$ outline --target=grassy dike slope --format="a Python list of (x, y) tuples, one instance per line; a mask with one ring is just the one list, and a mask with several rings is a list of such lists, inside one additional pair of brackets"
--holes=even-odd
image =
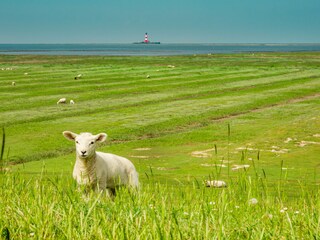
[[(258, 53), (252, 54), (164, 57), (94, 57), (60, 56), (0, 56), (0, 124), (6, 131), (5, 161), (9, 162), (13, 172), (2, 177), (2, 200), (8, 207), (0, 209), (4, 215), (11, 214), (13, 219), (1, 218), (2, 227), (17, 226), (9, 229), (17, 239), (32, 235), (49, 238), (60, 237), (69, 239), (82, 238), (130, 238), (134, 239), (157, 238), (198, 239), (211, 237), (222, 238), (262, 238), (277, 239), (281, 236), (297, 238), (302, 237), (316, 237), (319, 230), (318, 195), (320, 143), (320, 57), (319, 53)], [(71, 178), (71, 173), (74, 161), (74, 145), (63, 138), (61, 133), (64, 129), (79, 132), (106, 132), (109, 136), (108, 142), (99, 149), (124, 156), (132, 160), (140, 173), (142, 193), (134, 198), (125, 193), (113, 202), (105, 202), (95, 195), (88, 203), (84, 203)], [(203, 179), (216, 178), (225, 180), (230, 186), (226, 189), (205, 189), (202, 184)], [(62, 97), (75, 100), (76, 105), (56, 105), (57, 100)], [(248, 170), (232, 171), (233, 166), (242, 164), (251, 165)], [(259, 205), (254, 207), (247, 204), (251, 197), (259, 198)], [(82, 79), (74, 80), (77, 74), (82, 74)], [(288, 207), (291, 212), (279, 212)], [(47, 213), (48, 219), (43, 218), (42, 213)], [(16, 81), (16, 86), (11, 86), (12, 81)], [(27, 201), (34, 202), (28, 206)]]
[[(70, 164), (73, 160), (73, 144), (65, 141), (61, 135), (62, 130), (70, 130), (77, 132), (108, 132), (109, 142), (101, 149), (131, 158), (144, 171), (150, 167), (175, 168), (169, 174), (198, 175), (195, 171), (187, 171), (196, 167), (201, 175), (209, 170), (199, 165), (213, 160), (218, 161), (228, 157), (235, 161), (240, 160), (243, 151), (250, 158), (254, 159), (260, 149), (263, 162), (270, 167), (279, 167), (281, 159), (294, 171), (302, 171), (301, 166), (313, 171), (316, 166), (316, 156), (319, 124), (320, 60), (318, 54), (271, 54), (223, 55), (179, 57), (72, 57), (40, 56), (2, 56), (0, 60), (0, 69), (13, 69), (0, 71), (0, 79), (1, 89), (0, 124), (5, 127), (7, 135), (6, 158), (11, 162), (23, 162), (38, 161), (25, 166), (25, 171), (40, 172), (44, 162), (50, 164), (56, 172), (62, 169), (70, 171)], [(192, 152), (212, 149), (215, 143), (219, 148), (218, 156), (212, 157), (212, 151), (196, 158)], [(75, 105), (57, 105), (56, 101), (62, 97), (75, 100)], [(229, 123), (231, 127), (230, 144), (227, 148), (228, 133), (226, 128)], [(147, 151), (137, 151), (136, 148), (152, 148)], [(78, 80), (73, 79), (78, 73), (84, 76)], [(16, 87), (11, 86), (12, 81), (16, 81)], [(283, 143), (289, 138), (293, 139), (287, 143)]]

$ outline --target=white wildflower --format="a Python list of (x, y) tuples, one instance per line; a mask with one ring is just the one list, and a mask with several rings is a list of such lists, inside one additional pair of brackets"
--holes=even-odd
[(255, 198), (253, 198), (249, 200), (249, 205), (256, 205), (258, 202), (259, 201)]
[(285, 207), (281, 209), (280, 212), (281, 213), (283, 213), (287, 211), (288, 209), (289, 208)]

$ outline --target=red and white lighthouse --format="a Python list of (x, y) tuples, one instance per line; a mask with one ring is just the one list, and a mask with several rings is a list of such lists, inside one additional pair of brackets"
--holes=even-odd
[(146, 32), (145, 34), (144, 43), (148, 43), (149, 42), (148, 38), (148, 34)]

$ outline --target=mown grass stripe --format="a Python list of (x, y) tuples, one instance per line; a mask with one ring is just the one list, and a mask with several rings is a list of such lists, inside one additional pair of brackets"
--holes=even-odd
[[(247, 90), (241, 97), (236, 93), (232, 93), (237, 96), (233, 101), (237, 102), (237, 104), (226, 105), (221, 108), (216, 108), (206, 110), (199, 113), (184, 114), (183, 117), (177, 117), (173, 116), (169, 118), (162, 116), (162, 120), (158, 121), (157, 117), (152, 116), (155, 112), (148, 106), (148, 111), (153, 114), (149, 115), (142, 115), (146, 123), (140, 126), (138, 124), (136, 129), (132, 129), (131, 124), (120, 126), (117, 127), (119, 121), (121, 122), (121, 116), (122, 110), (118, 108), (110, 112), (113, 114), (109, 117), (118, 116), (119, 120), (113, 118), (113, 122), (108, 121), (109, 131), (112, 133), (113, 139), (124, 141), (139, 139), (153, 138), (170, 134), (175, 134), (179, 132), (188, 131), (192, 129), (196, 129), (200, 126), (205, 126), (210, 124), (211, 119), (223, 119), (230, 114), (233, 115), (241, 114), (249, 112), (253, 109), (255, 109), (272, 106), (276, 106), (279, 101), (288, 102), (295, 98), (317, 93), (318, 91), (307, 86), (301, 88), (299, 84), (294, 88), (292, 88), (281, 90), (282, 94), (281, 96), (272, 89), (269, 89), (269, 94), (259, 94), (260, 98), (254, 98), (253, 101), (241, 101), (248, 98), (244, 95), (250, 95), (251, 93)], [(89, 117), (88, 119), (102, 119), (102, 116), (106, 114), (97, 112)], [(145, 112), (144, 108), (140, 109), (136, 108), (136, 116), (140, 116), (139, 112)], [(134, 116), (132, 110), (125, 110), (132, 116)], [(58, 123), (64, 125), (64, 121), (58, 120)], [(84, 123), (83, 126), (92, 124), (90, 122)], [(263, 88), (259, 91), (267, 92)], [(22, 158), (27, 160), (27, 155)], [(227, 99), (229, 96), (222, 95)], [(253, 88), (251, 91), (257, 93)], [(48, 119), (44, 119), (48, 124)], [(130, 121), (135, 119), (131, 117)], [(158, 110), (156, 113), (160, 113), (162, 115)]]
[[(229, 88), (227, 84), (222, 88), (208, 91), (208, 86), (204, 89), (198, 88), (198, 91), (196, 92), (192, 90), (188, 91), (179, 89), (179, 96), (174, 99), (188, 98), (193, 97), (191, 98), (206, 97), (210, 97), (211, 95), (224, 93), (248, 89), (253, 87), (257, 89), (266, 87), (270, 85), (276, 86), (286, 84), (293, 84), (306, 83), (308, 79), (313, 80), (317, 76), (309, 76), (309, 78), (295, 79), (290, 79), (290, 83), (283, 79), (275, 82), (270, 82), (264, 83), (264, 81), (260, 84), (254, 84), (246, 85), (240, 84), (239, 87), (233, 87)], [(49, 95), (50, 97), (44, 96), (46, 97), (33, 97), (32, 99), (28, 99), (28, 102), (24, 101), (23, 100), (24, 104), (19, 103), (21, 99), (13, 99), (9, 106), (2, 105), (0, 109), (5, 112), (6, 110), (11, 111), (11, 107), (15, 107), (16, 110), (22, 109), (26, 110), (27, 109), (31, 110), (36, 107), (44, 104), (42, 103), (48, 102), (48, 106), (52, 105), (58, 97), (59, 96)], [(106, 103), (109, 101), (113, 101), (112, 96), (118, 96), (120, 92), (114, 92), (110, 91), (107, 94), (101, 91), (100, 95), (95, 92), (93, 100), (91, 94), (86, 97), (82, 96), (81, 95), (82, 101), (87, 101), (92, 102), (93, 106), (95, 101), (105, 99), (106, 97)], [(140, 93), (143, 94), (133, 99), (129, 100), (130, 98), (126, 101), (134, 101), (136, 105), (139, 101), (139, 98), (143, 99), (140, 105), (148, 104), (144, 98), (149, 95), (154, 99), (159, 98), (157, 102), (169, 102), (172, 97), (161, 99), (158, 94), (153, 95), (152, 91), (150, 94), (146, 94), (148, 91), (148, 88), (143, 92)], [(171, 95), (169, 93), (167, 94), (163, 94), (163, 97)], [(124, 94), (128, 94), (127, 90)], [(52, 109), (56, 109), (55, 105)], [(15, 105), (20, 105), (17, 108)], [(149, 90), (153, 90), (150, 87)], [(115, 99), (114, 100), (118, 101), (120, 100)], [(26, 102), (28, 105), (27, 107)]]
[[(211, 95), (219, 94), (241, 90), (245, 90), (250, 88), (261, 89), (261, 88), (266, 89), (267, 86), (272, 87), (282, 86), (285, 84), (305, 84), (310, 81), (315, 81), (313, 80), (318, 78), (315, 76), (309, 76), (309, 78), (293, 79), (289, 79), (290, 81), (284, 80), (251, 85), (246, 85), (238, 87), (227, 88), (223, 88), (215, 90), (198, 91), (198, 92), (191, 91), (190, 93), (183, 91), (179, 91), (179, 97), (173, 98), (171, 97), (162, 99), (158, 99), (158, 102), (167, 102), (171, 99), (179, 99), (183, 98), (190, 99), (190, 97), (195, 98), (202, 97), (210, 98)], [(54, 100), (55, 96), (50, 95), (50, 97), (33, 97), (34, 100), (29, 100), (31, 105), (28, 107), (24, 104), (22, 104), (20, 109), (28, 109), (30, 110), (38, 106), (41, 106), (44, 102), (48, 102), (49, 105), (52, 105), (52, 101)], [(109, 91), (107, 95), (103, 92), (99, 95), (95, 93), (94, 99), (92, 99), (92, 96), (88, 95), (87, 99), (88, 103), (92, 102), (92, 106), (94, 106), (94, 102), (107, 96), (106, 103), (109, 101), (113, 101), (112, 99), (112, 95)], [(140, 104), (141, 105), (149, 104), (145, 101), (144, 97), (150, 95), (150, 97), (155, 99), (159, 97), (159, 95), (155, 95), (151, 92), (150, 94), (143, 93), (140, 97), (134, 97), (134, 100), (129, 98), (127, 101), (134, 101), (135, 105), (139, 102), (139, 98), (144, 99)], [(19, 104), (19, 100), (13, 100), (11, 104), (6, 108), (10, 111), (12, 106)], [(5, 111), (6, 106), (2, 106), (1, 110)], [(163, 94), (163, 98), (164, 97), (171, 94)], [(17, 111), (20, 107), (15, 107)], [(82, 97), (82, 101), (86, 98)], [(51, 109), (56, 109), (56, 105), (55, 107)], [(86, 104), (83, 106), (87, 106)], [(116, 93), (119, 94), (119, 92)]]
[[(259, 105), (258, 105), (253, 108), (251, 103), (247, 103), (234, 107), (229, 107), (219, 111), (218, 116), (216, 111), (206, 112), (200, 115), (190, 116), (184, 119), (178, 118), (173, 118), (169, 120), (162, 121), (158, 123), (154, 123), (134, 129), (128, 128), (123, 128), (117, 131), (110, 129), (112, 136), (109, 141), (113, 142), (115, 144), (120, 143), (137, 141), (149, 139), (162, 138), (171, 135), (193, 131), (207, 126), (211, 124), (214, 124), (218, 121), (225, 121), (248, 114), (265, 110), (272, 108), (276, 108), (288, 105), (320, 98), (320, 94), (316, 93), (311, 93), (313, 94), (307, 95), (296, 96), (289, 99), (282, 98), (280, 102), (274, 102), (266, 104), (262, 100)], [(54, 158), (68, 154), (69, 154), (75, 150), (72, 148), (65, 148), (61, 147), (58, 149), (42, 152), (38, 152), (31, 155), (25, 155), (21, 156), (17, 155), (11, 159), (15, 162), (25, 162), (49, 159), (50, 158)]]
[[(65, 93), (63, 92), (68, 92), (68, 86), (75, 91), (77, 89), (83, 89), (90, 90), (90, 88), (94, 90), (97, 89), (101, 89), (105, 86), (109, 90), (114, 88), (110, 85), (114, 85), (108, 82), (98, 86), (91, 83), (89, 84), (85, 81), (78, 81), (77, 84), (82, 84), (76, 87), (74, 82), (69, 82), (71, 83), (61, 81), (61, 84), (64, 84), (65, 88), (61, 90), (59, 84), (49, 83), (56, 87), (51, 87), (50, 91), (43, 92), (42, 87), (48, 85), (45, 83), (40, 85), (36, 85), (32, 88), (28, 87), (29, 95), (34, 95), (32, 96), (38, 95), (36, 89), (39, 89), (38, 92), (43, 95), (47, 95), (50, 93), (54, 93), (55, 91), (60, 94)], [(179, 86), (182, 85), (187, 88), (191, 84), (212, 83), (210, 84), (219, 83), (219, 81), (213, 81), (213, 79), (208, 80), (207, 79), (203, 80), (196, 80), (192, 81), (190, 78), (186, 78), (181, 82), (176, 82), (176, 78), (174, 82), (170, 81), (171, 82), (161, 81), (161, 85), (150, 85), (155, 82), (143, 81), (138, 83), (129, 84), (135, 87), (131, 89), (136, 89), (141, 85), (148, 84), (149, 88), (153, 86), (161, 87), (161, 91), (165, 89), (165, 87), (169, 89), (169, 85)], [(3, 90), (9, 89), (12, 91), (16, 92), (20, 89), (25, 93), (25, 86), (20, 86), (13, 89), (12, 86), (7, 86), (7, 88), (3, 88)], [(223, 81), (228, 81), (235, 80), (233, 81), (244, 79), (252, 79), (252, 77), (241, 76), (243, 77), (241, 79), (237, 78), (224, 78)], [(282, 73), (276, 73), (269, 75), (263, 75), (258, 77), (275, 76), (278, 74), (286, 74), (286, 72)], [(130, 91), (129, 85), (125, 84), (122, 88), (127, 86), (127, 90)], [(121, 86), (121, 83), (116, 84)], [(59, 91), (56, 90), (58, 87)], [(38, 88), (41, 87), (41, 89)], [(109, 93), (110, 95), (110, 90)]]
[[(214, 87), (215, 91), (208, 91), (211, 93), (222, 91), (227, 92), (229, 88), (231, 92), (238, 88), (242, 89), (247, 87), (251, 87), (254, 85), (259, 87), (263, 84), (276, 84), (279, 82), (284, 82), (288, 81), (292, 82), (296, 82), (301, 80), (301, 78), (289, 78), (293, 75), (284, 73), (281, 79), (277, 78), (281, 75), (273, 76), (269, 77), (261, 76), (262, 79), (256, 78), (254, 83), (249, 78), (243, 77), (241, 81), (236, 81), (237, 85), (233, 83), (234, 79), (230, 79), (231, 83), (226, 79), (224, 83), (217, 83), (214, 81), (210, 84), (205, 84), (203, 88), (201, 86), (197, 87), (197, 92), (192, 89), (194, 83), (191, 84), (191, 86), (187, 85), (180, 87), (180, 83), (171, 83), (175, 86), (179, 86), (179, 95), (184, 94), (188, 97), (194, 95), (201, 94), (202, 91), (208, 92), (207, 89), (210, 89), (210, 86)], [(106, 98), (111, 100), (120, 96), (123, 95), (137, 94), (136, 88), (132, 89), (127, 89), (124, 91), (111, 91), (113, 90), (105, 91), (99, 87), (93, 87), (92, 90), (95, 90), (92, 95), (85, 92), (86, 95), (76, 94), (76, 97), (82, 101), (93, 101)], [(66, 91), (62, 91), (59, 94), (55, 95), (47, 93), (43, 97), (39, 96), (35, 97), (29, 99), (29, 104), (22, 99), (24, 104), (19, 107), (16, 107), (16, 109), (24, 109), (33, 108), (36, 106), (40, 106), (47, 102), (48, 106), (52, 105), (58, 98), (64, 94), (70, 95), (68, 89), (63, 89)], [(159, 99), (152, 97), (153, 93), (162, 92), (164, 96), (167, 89), (171, 91), (170, 87), (159, 86), (159, 90), (154, 91), (153, 87), (138, 88), (141, 95), (136, 98), (144, 98), (149, 95), (153, 100), (153, 101), (157, 101)], [(10, 110), (15, 105), (20, 105), (20, 98), (12, 99), (2, 107), (2, 111)], [(311, 79), (317, 77), (312, 75), (308, 77)], [(100, 93), (98, 95), (96, 89), (100, 89)], [(273, 79), (278, 81), (272, 82)], [(79, 92), (83, 88), (79, 88)], [(50, 97), (46, 97), (49, 94)], [(256, 82), (260, 84), (255, 84)], [(38, 94), (33, 94), (35, 96)], [(170, 95), (170, 92), (167, 93)]]

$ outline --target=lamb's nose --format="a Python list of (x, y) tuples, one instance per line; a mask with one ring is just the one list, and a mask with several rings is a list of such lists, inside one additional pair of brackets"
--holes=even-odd
[(81, 151), (81, 152), (83, 156), (86, 152), (87, 151)]

